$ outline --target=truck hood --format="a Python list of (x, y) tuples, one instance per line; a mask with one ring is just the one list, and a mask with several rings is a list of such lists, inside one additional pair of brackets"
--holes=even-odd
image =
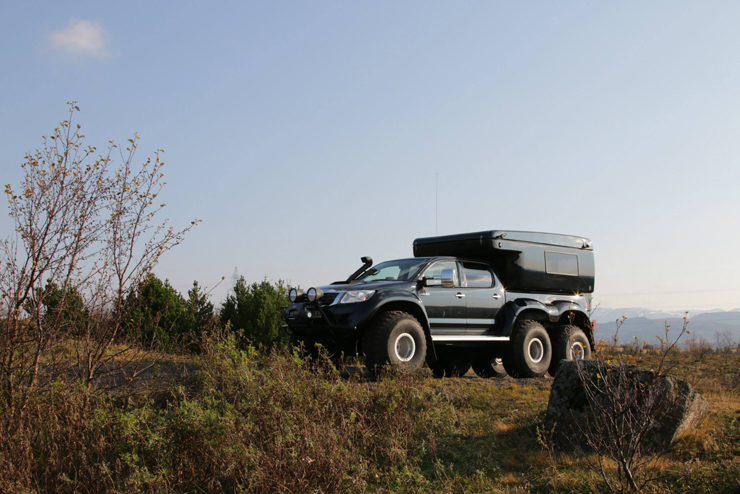
[(396, 288), (396, 289), (415, 284), (415, 281), (408, 280), (404, 281), (377, 281), (365, 283), (366, 282), (354, 282), (347, 284), (337, 284), (317, 287), (324, 292), (339, 292), (359, 290), (380, 290)]

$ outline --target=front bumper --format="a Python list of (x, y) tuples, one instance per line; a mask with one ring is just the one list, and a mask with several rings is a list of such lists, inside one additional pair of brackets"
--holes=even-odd
[(350, 304), (339, 304), (324, 306), (308, 303), (293, 303), (283, 313), (283, 317), (289, 328), (297, 337), (310, 338), (315, 341), (323, 343), (335, 342), (352, 343), (356, 342), (362, 329), (375, 311), (376, 305), (370, 301)]

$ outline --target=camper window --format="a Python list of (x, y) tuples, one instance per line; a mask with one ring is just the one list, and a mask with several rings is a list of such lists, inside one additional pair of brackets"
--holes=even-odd
[(554, 274), (570, 276), (579, 276), (578, 259), (577, 255), (558, 252), (545, 251), (546, 271), (549, 274)]

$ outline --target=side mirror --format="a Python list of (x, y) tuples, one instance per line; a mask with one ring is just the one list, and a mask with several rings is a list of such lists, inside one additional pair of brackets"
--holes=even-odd
[(454, 288), (454, 269), (443, 269), (440, 279), (433, 279), (423, 278), (423, 286), (431, 287), (432, 286), (440, 286), (443, 288)]
[(441, 277), (441, 286), (444, 288), (454, 288), (454, 277), (455, 277), (453, 269), (443, 269)]

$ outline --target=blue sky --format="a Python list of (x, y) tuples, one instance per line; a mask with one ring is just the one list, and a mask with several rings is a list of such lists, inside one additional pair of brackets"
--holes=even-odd
[[(237, 268), (249, 281), (285, 279), (305, 287), (344, 278), (359, 265), (359, 256), (372, 255), (376, 261), (411, 256), (413, 238), (496, 228), (572, 233), (593, 239), (597, 258), (596, 300), (606, 307), (642, 306), (680, 310), (740, 307), (740, 31), (738, 2), (317, 2), (69, 2), (6, 3), (0, 18), (0, 172), (3, 184), (19, 182), (21, 160), (66, 114), (65, 101), (79, 100), (81, 122), (89, 143), (102, 146), (110, 139), (124, 141), (136, 131), (141, 137), (140, 159), (164, 148), (167, 213), (174, 225), (186, 225), (194, 216), (204, 221), (155, 270), (184, 292), (195, 279), (210, 287)], [(216, 303), (226, 294), (226, 282), (212, 292)], [(6, 215), (0, 216), (0, 234), (11, 231)], [(435, 175), (438, 179), (438, 215), (435, 219)]]

